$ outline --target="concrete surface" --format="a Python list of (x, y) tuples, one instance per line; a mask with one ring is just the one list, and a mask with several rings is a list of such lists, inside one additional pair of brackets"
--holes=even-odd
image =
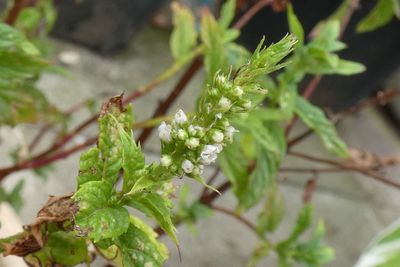
[[(168, 48), (168, 33), (148, 28), (141, 34), (127, 51), (111, 58), (103, 58), (81, 48), (53, 41), (56, 53), (68, 66), (72, 77), (62, 77), (51, 74), (45, 75), (39, 83), (51, 101), (63, 109), (67, 109), (81, 99), (95, 95), (108, 94), (117, 94), (123, 91), (129, 92), (150, 81), (172, 62)], [(336, 261), (327, 266), (333, 267), (344, 267), (353, 265), (364, 247), (378, 231), (398, 217), (400, 205), (400, 195), (398, 191), (370, 179), (349, 173), (321, 175), (315, 196), (316, 216), (325, 219), (327, 231), (327, 242), (335, 248), (337, 257)], [(181, 245), (182, 261), (180, 265), (176, 248), (168, 238), (162, 238), (167, 242), (172, 256), (165, 266), (199, 267), (244, 266), (256, 244), (256, 237), (238, 222), (222, 214), (216, 214), (211, 219), (200, 221), (197, 226), (198, 234), (193, 236), (185, 226), (179, 227), (179, 237)], [(75, 176), (77, 175), (78, 155), (74, 155), (55, 164), (46, 182), (28, 171), (16, 173), (5, 180), (4, 186), (9, 189), (20, 179), (26, 179), (24, 194), (27, 200), (20, 214), (22, 224), (31, 223), (37, 211), (46, 200), (48, 194), (62, 194), (75, 190)], [(374, 151), (383, 154), (400, 153), (400, 144), (398, 136), (379, 116), (374, 110), (367, 110), (359, 115), (348, 118), (340, 126), (340, 131), (350, 146)], [(305, 175), (286, 175), (281, 187), (286, 199), (286, 213), (284, 221), (278, 231), (272, 238), (277, 241), (288, 234), (301, 204), (303, 186), (309, 177)], [(172, 79), (147, 96), (134, 103), (138, 121), (148, 118), (160, 99), (166, 96), (176, 79)], [(202, 74), (198, 74), (185, 92), (170, 111), (173, 112), (179, 107), (189, 111), (193, 109), (196, 97), (202, 84)], [(22, 141), (15, 138), (11, 128), (3, 128), (0, 134), (2, 138), (0, 161), (4, 166), (10, 162), (6, 152), (16, 147)], [(298, 151), (308, 151), (316, 155), (329, 156), (320, 151), (321, 145), (318, 139), (312, 137), (298, 147)], [(154, 135), (145, 147), (149, 156), (156, 157), (160, 145)], [(232, 207), (236, 204), (233, 194), (226, 194), (217, 203), (227, 207)], [(32, 126), (17, 127), (25, 136), (27, 143), (38, 129)], [(309, 162), (289, 158), (285, 166), (310, 166)], [(79, 142), (96, 132), (96, 127), (91, 127), (74, 141)], [(88, 111), (81, 111), (72, 119), (72, 126), (90, 114)], [(388, 172), (388, 177), (399, 181), (399, 169)], [(276, 266), (273, 256), (259, 266)], [(257, 207), (245, 217), (254, 218), (261, 207)], [(189, 181), (195, 193), (200, 190), (200, 185)], [(295, 130), (300, 132), (303, 126), (299, 125)], [(0, 220), (7, 222), (3, 214)], [(52, 138), (47, 138), (43, 144), (47, 142)]]

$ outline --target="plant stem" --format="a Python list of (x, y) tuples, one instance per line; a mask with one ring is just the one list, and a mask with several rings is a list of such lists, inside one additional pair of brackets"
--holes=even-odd
[(223, 207), (217, 206), (213, 204), (210, 204), (209, 207), (214, 210), (225, 214), (234, 218), (235, 219), (236, 219), (248, 227), (252, 232), (256, 234), (257, 237), (259, 237), (259, 235), (257, 231), (257, 229), (253, 223), (233, 211), (227, 209)]

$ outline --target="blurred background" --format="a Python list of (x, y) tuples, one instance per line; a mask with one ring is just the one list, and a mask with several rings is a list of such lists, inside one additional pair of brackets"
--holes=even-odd
[[(54, 74), (45, 74), (39, 82), (49, 100), (66, 111), (80, 99), (96, 96), (100, 99), (126, 91), (130, 92), (149, 82), (173, 62), (169, 49), (169, 37), (171, 26), (170, 0), (80, 0), (55, 0), (58, 16), (50, 37), (53, 60), (67, 68), (71, 74), (67, 77)], [(327, 242), (336, 249), (337, 260), (328, 266), (337, 267), (352, 266), (373, 236), (400, 215), (400, 196), (399, 191), (355, 174), (343, 173), (327, 175), (320, 179), (315, 197), (316, 215), (326, 220)], [(386, 26), (370, 33), (356, 34), (355, 24), (370, 11), (376, 2), (364, 0), (351, 19), (342, 39), (349, 46), (339, 54), (347, 59), (363, 63), (367, 68), (367, 72), (349, 77), (332, 75), (323, 79), (311, 101), (331, 112), (337, 112), (349, 107), (383, 89), (400, 88), (400, 21), (394, 19)], [(166, 266), (244, 266), (254, 247), (256, 238), (239, 223), (221, 214), (216, 214), (209, 219), (199, 221), (195, 235), (184, 226), (180, 227), (178, 236), (181, 242), (182, 264), (174, 244), (164, 237), (172, 254)], [(384, 107), (372, 107), (348, 117), (338, 126), (341, 135), (351, 147), (373, 151), (379, 155), (400, 153), (400, 99)], [(15, 215), (15, 222), (1, 230), (8, 233), (19, 230), (18, 225), (30, 223), (49, 194), (58, 195), (75, 190), (75, 177), (77, 173), (79, 155), (75, 155), (51, 165), (46, 178), (31, 171), (18, 172), (5, 180), (4, 187), (11, 188), (21, 180), (26, 180), (23, 192), (26, 201), (18, 215), (4, 206), (0, 207), (1, 219)], [(288, 32), (286, 13), (278, 4), (286, 1), (281, 0), (273, 7), (266, 8), (258, 14), (243, 28), (239, 41), (252, 51), (264, 34), (268, 43), (277, 41)], [(285, 234), (294, 222), (297, 212), (302, 205), (302, 194), (304, 185), (309, 177), (303, 174), (282, 176), (282, 189), (285, 195), (287, 217), (277, 233), (276, 238)], [(293, 0), (293, 6), (308, 35), (316, 23), (329, 15), (340, 5), (341, 1)], [(176, 82), (174, 78), (133, 104), (138, 121), (149, 118), (160, 100), (164, 99)], [(11, 151), (22, 144), (30, 141), (38, 129), (30, 129), (24, 125), (13, 128), (0, 128), (1, 151)], [(174, 112), (178, 107), (191, 111), (204, 80), (200, 71), (170, 110)], [(217, 0), (186, 0), (181, 2), (190, 6), (198, 16), (205, 6), (217, 13), (222, 2)], [(319, 142), (314, 136), (304, 142), (299, 148), (327, 157), (322, 151)], [(150, 158), (159, 155), (159, 140), (153, 136), (144, 148)], [(239, 0), (236, 13), (240, 17), (256, 0)], [(74, 139), (74, 144), (82, 142), (98, 130), (93, 125)], [(217, 201), (224, 206), (235, 207), (234, 195), (228, 194)], [(81, 110), (72, 118), (71, 125), (79, 123), (83, 117), (90, 117), (90, 110)], [(400, 169), (393, 168), (386, 174), (389, 178), (400, 179)], [(292, 160), (285, 163), (289, 166), (310, 166), (309, 162)], [(2, 153), (0, 160), (5, 166), (12, 163), (6, 153)], [(275, 266), (273, 257), (259, 266)], [(300, 133), (306, 128), (298, 123), (293, 133)], [(202, 190), (199, 185), (191, 182), (191, 188), (196, 192)], [(247, 215), (251, 218), (256, 216), (259, 207)], [(0, 266), (18, 266), (13, 263), (9, 265), (0, 262)]]

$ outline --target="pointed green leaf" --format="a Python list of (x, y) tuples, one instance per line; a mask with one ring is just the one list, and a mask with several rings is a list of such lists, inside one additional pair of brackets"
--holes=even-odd
[(284, 211), (284, 201), (283, 196), (278, 190), (276, 185), (269, 188), (267, 198), (265, 202), (264, 207), (258, 216), (257, 223), (257, 230), (260, 235), (265, 235), (265, 233), (275, 231), (281, 221), (283, 217)]
[(217, 71), (227, 67), (226, 65), (227, 59), (225, 55), (223, 34), (217, 22), (211, 13), (207, 10), (205, 10), (202, 17), (201, 24), (201, 40), (205, 46), (204, 59), (205, 66), (207, 73), (207, 81), (210, 85)]
[(334, 125), (329, 121), (321, 110), (302, 97), (298, 96), (296, 99), (295, 111), (305, 124), (316, 132), (316, 133), (320, 138), (327, 149), (332, 152), (341, 157), (347, 157), (349, 152), (347, 147), (345, 143), (341, 140), (337, 133)]
[(220, 16), (218, 20), (218, 23), (222, 31), (223, 30), (228, 29), (228, 28), (232, 21), (235, 15), (236, 1), (237, 0), (228, 0), (222, 5), (221, 9)]
[(197, 33), (195, 27), (195, 20), (191, 10), (183, 6), (176, 2), (173, 2), (171, 6), (173, 13), (173, 22), (174, 28), (172, 34), (171, 33), (170, 45), (173, 57), (176, 59), (180, 59), (185, 57), (191, 50), (195, 46), (197, 37)]
[(120, 236), (117, 240), (117, 245), (121, 253), (123, 265), (125, 267), (146, 267), (151, 266), (155, 267), (162, 266), (168, 257), (168, 252), (166, 247), (156, 239), (157, 235), (150, 227), (136, 217), (130, 216), (130, 224), (126, 233)]
[(357, 31), (363, 33), (372, 31), (385, 25), (390, 22), (394, 15), (395, 6), (393, 0), (378, 0), (378, 1), (374, 8), (370, 12), (367, 16), (360, 21), (357, 26)]
[(175, 243), (179, 243), (176, 236), (176, 230), (173, 223), (171, 218), (171, 214), (172, 202), (168, 199), (158, 194), (154, 193), (138, 193), (129, 198), (129, 202), (126, 204), (139, 210), (145, 214), (156, 219), (161, 228), (173, 239)]
[(0, 23), (0, 50), (12, 50), (16, 48), (25, 53), (29, 55), (39, 55), (39, 52), (37, 48), (30, 42), (20, 33), (9, 25), (2, 23)]
[(302, 45), (304, 41), (304, 31), (302, 26), (295, 13), (294, 12), (293, 7), (290, 3), (287, 8), (287, 15), (289, 27), (291, 33), (296, 36), (297, 40), (299, 41), (299, 45)]

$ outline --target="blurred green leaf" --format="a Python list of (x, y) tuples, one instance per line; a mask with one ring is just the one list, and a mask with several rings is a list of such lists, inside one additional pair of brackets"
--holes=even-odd
[(218, 23), (222, 31), (223, 31), (228, 28), (234, 18), (235, 14), (236, 2), (236, 0), (228, 0), (222, 5), (221, 9), (220, 16), (218, 20)]
[(176, 60), (180, 59), (186, 56), (196, 44), (197, 37), (197, 33), (195, 27), (195, 20), (191, 10), (181, 5), (176, 2), (172, 2), (173, 19), (173, 23), (174, 27), (173, 31), (171, 35), (170, 44), (172, 54)]
[(392, 18), (395, 14), (395, 0), (378, 0), (375, 6), (357, 25), (357, 31), (361, 33), (368, 32), (375, 30), (389, 23)]
[(11, 192), (7, 193), (4, 189), (4, 188), (0, 186), (0, 202), (7, 202), (18, 212), (20, 211), (24, 203), (24, 201), (22, 197), (22, 192), (25, 182), (24, 180), (20, 180), (12, 189)]
[(304, 31), (302, 26), (295, 13), (294, 12), (293, 7), (290, 3), (287, 7), (287, 15), (290, 32), (296, 37), (299, 43), (299, 45), (302, 45), (304, 41)]

